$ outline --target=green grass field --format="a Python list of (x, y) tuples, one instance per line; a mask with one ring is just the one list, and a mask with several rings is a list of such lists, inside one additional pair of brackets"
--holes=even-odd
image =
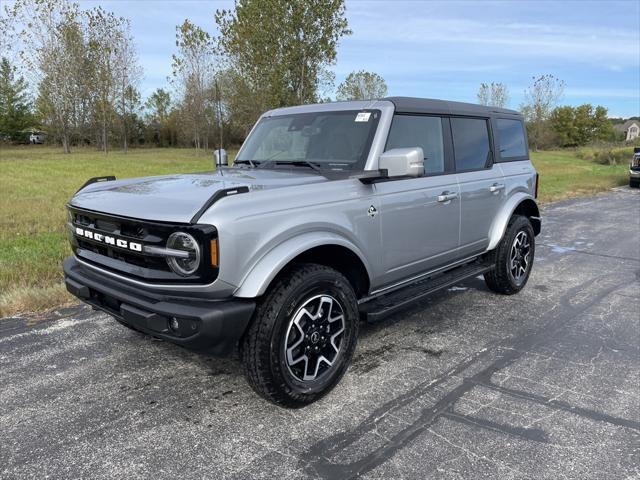
[[(0, 148), (0, 317), (23, 311), (45, 309), (70, 300), (62, 285), (61, 260), (70, 253), (64, 232), (65, 204), (79, 186), (90, 177), (104, 175), (115, 175), (119, 178), (182, 172), (205, 171), (212, 167), (212, 156), (189, 149), (135, 149), (126, 154), (116, 151), (106, 155), (91, 149), (75, 149), (71, 155), (64, 155), (59, 148), (36, 146), (6, 147)], [(540, 187), (540, 200), (546, 202), (573, 196), (590, 194), (626, 183), (626, 165), (606, 166), (579, 159), (570, 151), (533, 153), (533, 160), (541, 176)]]
[[(628, 161), (620, 165), (603, 165), (576, 157), (572, 150), (539, 152), (531, 154), (533, 162), (540, 175), (539, 192), (540, 202), (546, 203), (572, 197), (589, 195), (628, 183)], [(629, 158), (633, 155), (630, 153)]]
[(61, 283), (61, 260), (70, 253), (64, 230), (65, 214), (64, 205), (77, 189), (90, 177), (105, 175), (114, 175), (118, 178), (185, 172), (205, 171), (212, 168), (212, 156), (202, 152), (198, 155), (193, 149), (135, 149), (126, 154), (116, 151), (105, 154), (92, 149), (75, 149), (69, 156), (62, 153), (61, 149), (43, 146), (3, 147), (0, 153), (0, 317), (24, 310), (39, 310), (63, 303), (70, 299)]

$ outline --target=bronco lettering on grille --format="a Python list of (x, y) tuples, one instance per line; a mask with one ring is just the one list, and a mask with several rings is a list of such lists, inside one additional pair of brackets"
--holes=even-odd
[(79, 227), (75, 227), (75, 234), (78, 236), (93, 240), (94, 241), (138, 252), (142, 252), (143, 246), (141, 243), (131, 242), (121, 238), (105, 235), (85, 229)]

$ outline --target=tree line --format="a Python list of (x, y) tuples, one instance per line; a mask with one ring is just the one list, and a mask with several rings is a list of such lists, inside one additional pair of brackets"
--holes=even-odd
[[(546, 148), (583, 146), (596, 142), (614, 142), (623, 140), (622, 135), (614, 130), (612, 121), (608, 117), (608, 112), (605, 107), (586, 104), (575, 107), (566, 105), (562, 106), (558, 105), (563, 95), (565, 87), (565, 81), (549, 74), (532, 77), (531, 83), (524, 92), (524, 102), (519, 108), (525, 118), (530, 145), (533, 149)], [(510, 96), (508, 87), (501, 82), (481, 83), (477, 95), (478, 104), (503, 108), (508, 107)]]
[[(158, 88), (143, 100), (139, 90), (142, 73), (128, 20), (100, 8), (82, 9), (78, 4), (67, 0), (19, 0), (5, 8), (0, 25), (2, 51), (12, 52), (13, 58), (3, 57), (0, 64), (0, 94), (4, 108), (0, 113), (0, 131), (5, 137), (16, 140), (23, 138), (27, 129), (42, 129), (68, 153), (72, 145), (92, 145), (106, 152), (116, 144), (125, 150), (132, 144), (148, 144), (160, 146), (190, 145), (198, 149), (241, 142), (260, 114), (269, 109), (299, 104), (328, 101), (335, 80), (330, 68), (335, 63), (338, 43), (343, 36), (350, 34), (343, 0), (312, 0), (303, 2), (238, 0), (232, 10), (216, 10), (214, 18), (219, 34), (215, 37), (188, 19), (176, 27), (176, 51), (172, 56), (172, 68), (168, 88)], [(387, 87), (381, 76), (368, 72), (352, 72), (338, 88), (338, 99), (373, 98), (386, 95)], [(35, 88), (35, 100), (31, 99), (29, 84)], [(273, 28), (274, 19), (278, 19), (278, 29)]]
[[(41, 125), (61, 143), (67, 153), (73, 144), (86, 143), (94, 144), (106, 152), (116, 140), (126, 150), (130, 142), (139, 94), (136, 86), (141, 74), (130, 29), (129, 21), (99, 7), (82, 11), (77, 4), (52, 0), (24, 0), (6, 8), (1, 27), (4, 44), (13, 41), (13, 53), (29, 77), (30, 82), (37, 86), (37, 95), (31, 111)], [(25, 81), (21, 76), (12, 86), (10, 81), (17, 71), (7, 58), (2, 58), (3, 90), (15, 91), (24, 99), (24, 93), (19, 90)]]
[[(106, 152), (115, 145), (125, 150), (131, 145), (188, 146), (203, 149), (241, 143), (260, 114), (269, 109), (300, 104), (330, 101), (335, 78), (330, 66), (335, 64), (339, 40), (351, 33), (345, 14), (344, 0), (309, 0), (302, 2), (283, 0), (237, 0), (233, 9), (216, 10), (214, 20), (218, 34), (214, 36), (188, 19), (177, 27), (168, 88), (158, 88), (143, 100), (139, 88), (143, 75), (129, 21), (99, 7), (84, 9), (70, 0), (18, 0), (5, 8), (0, 21), (0, 51), (9, 53), (0, 60), (0, 133), (5, 139), (22, 140), (29, 129), (42, 129), (67, 152), (75, 145), (91, 145)], [(531, 146), (536, 149), (560, 146), (577, 146), (596, 141), (617, 139), (604, 107), (588, 105), (575, 107), (558, 105), (565, 87), (564, 82), (552, 75), (533, 77), (524, 95), (525, 101), (520, 107), (525, 117)], [(336, 89), (336, 100), (369, 99), (385, 97), (388, 85), (378, 73), (361, 70), (350, 73)], [(510, 95), (506, 84), (481, 83), (477, 95), (478, 104), (508, 107)]]

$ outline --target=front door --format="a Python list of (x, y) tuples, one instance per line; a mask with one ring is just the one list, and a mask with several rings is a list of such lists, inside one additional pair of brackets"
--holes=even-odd
[[(425, 177), (384, 182), (376, 184), (376, 191), (380, 201), (380, 222), (385, 272), (383, 283), (391, 283), (433, 269), (451, 262), (454, 258), (459, 239), (460, 193), (454, 174), (432, 177)], [(442, 196), (449, 196), (444, 201)]]
[(385, 149), (421, 147), (424, 153), (425, 175), (417, 178), (392, 179), (375, 184), (375, 192), (379, 199), (381, 237), (383, 249), (381, 260), (385, 271), (382, 283), (389, 284), (400, 281), (449, 263), (455, 259), (459, 241), (460, 205), (460, 193), (453, 167), (448, 120), (435, 116), (403, 115), (395, 114)]

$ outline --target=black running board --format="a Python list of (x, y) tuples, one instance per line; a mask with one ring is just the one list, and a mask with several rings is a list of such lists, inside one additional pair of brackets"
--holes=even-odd
[(476, 261), (418, 281), (387, 294), (382, 294), (367, 301), (359, 306), (360, 313), (365, 317), (367, 321), (373, 323), (381, 320), (442, 289), (447, 288), (463, 280), (483, 274), (492, 269), (495, 265)]

